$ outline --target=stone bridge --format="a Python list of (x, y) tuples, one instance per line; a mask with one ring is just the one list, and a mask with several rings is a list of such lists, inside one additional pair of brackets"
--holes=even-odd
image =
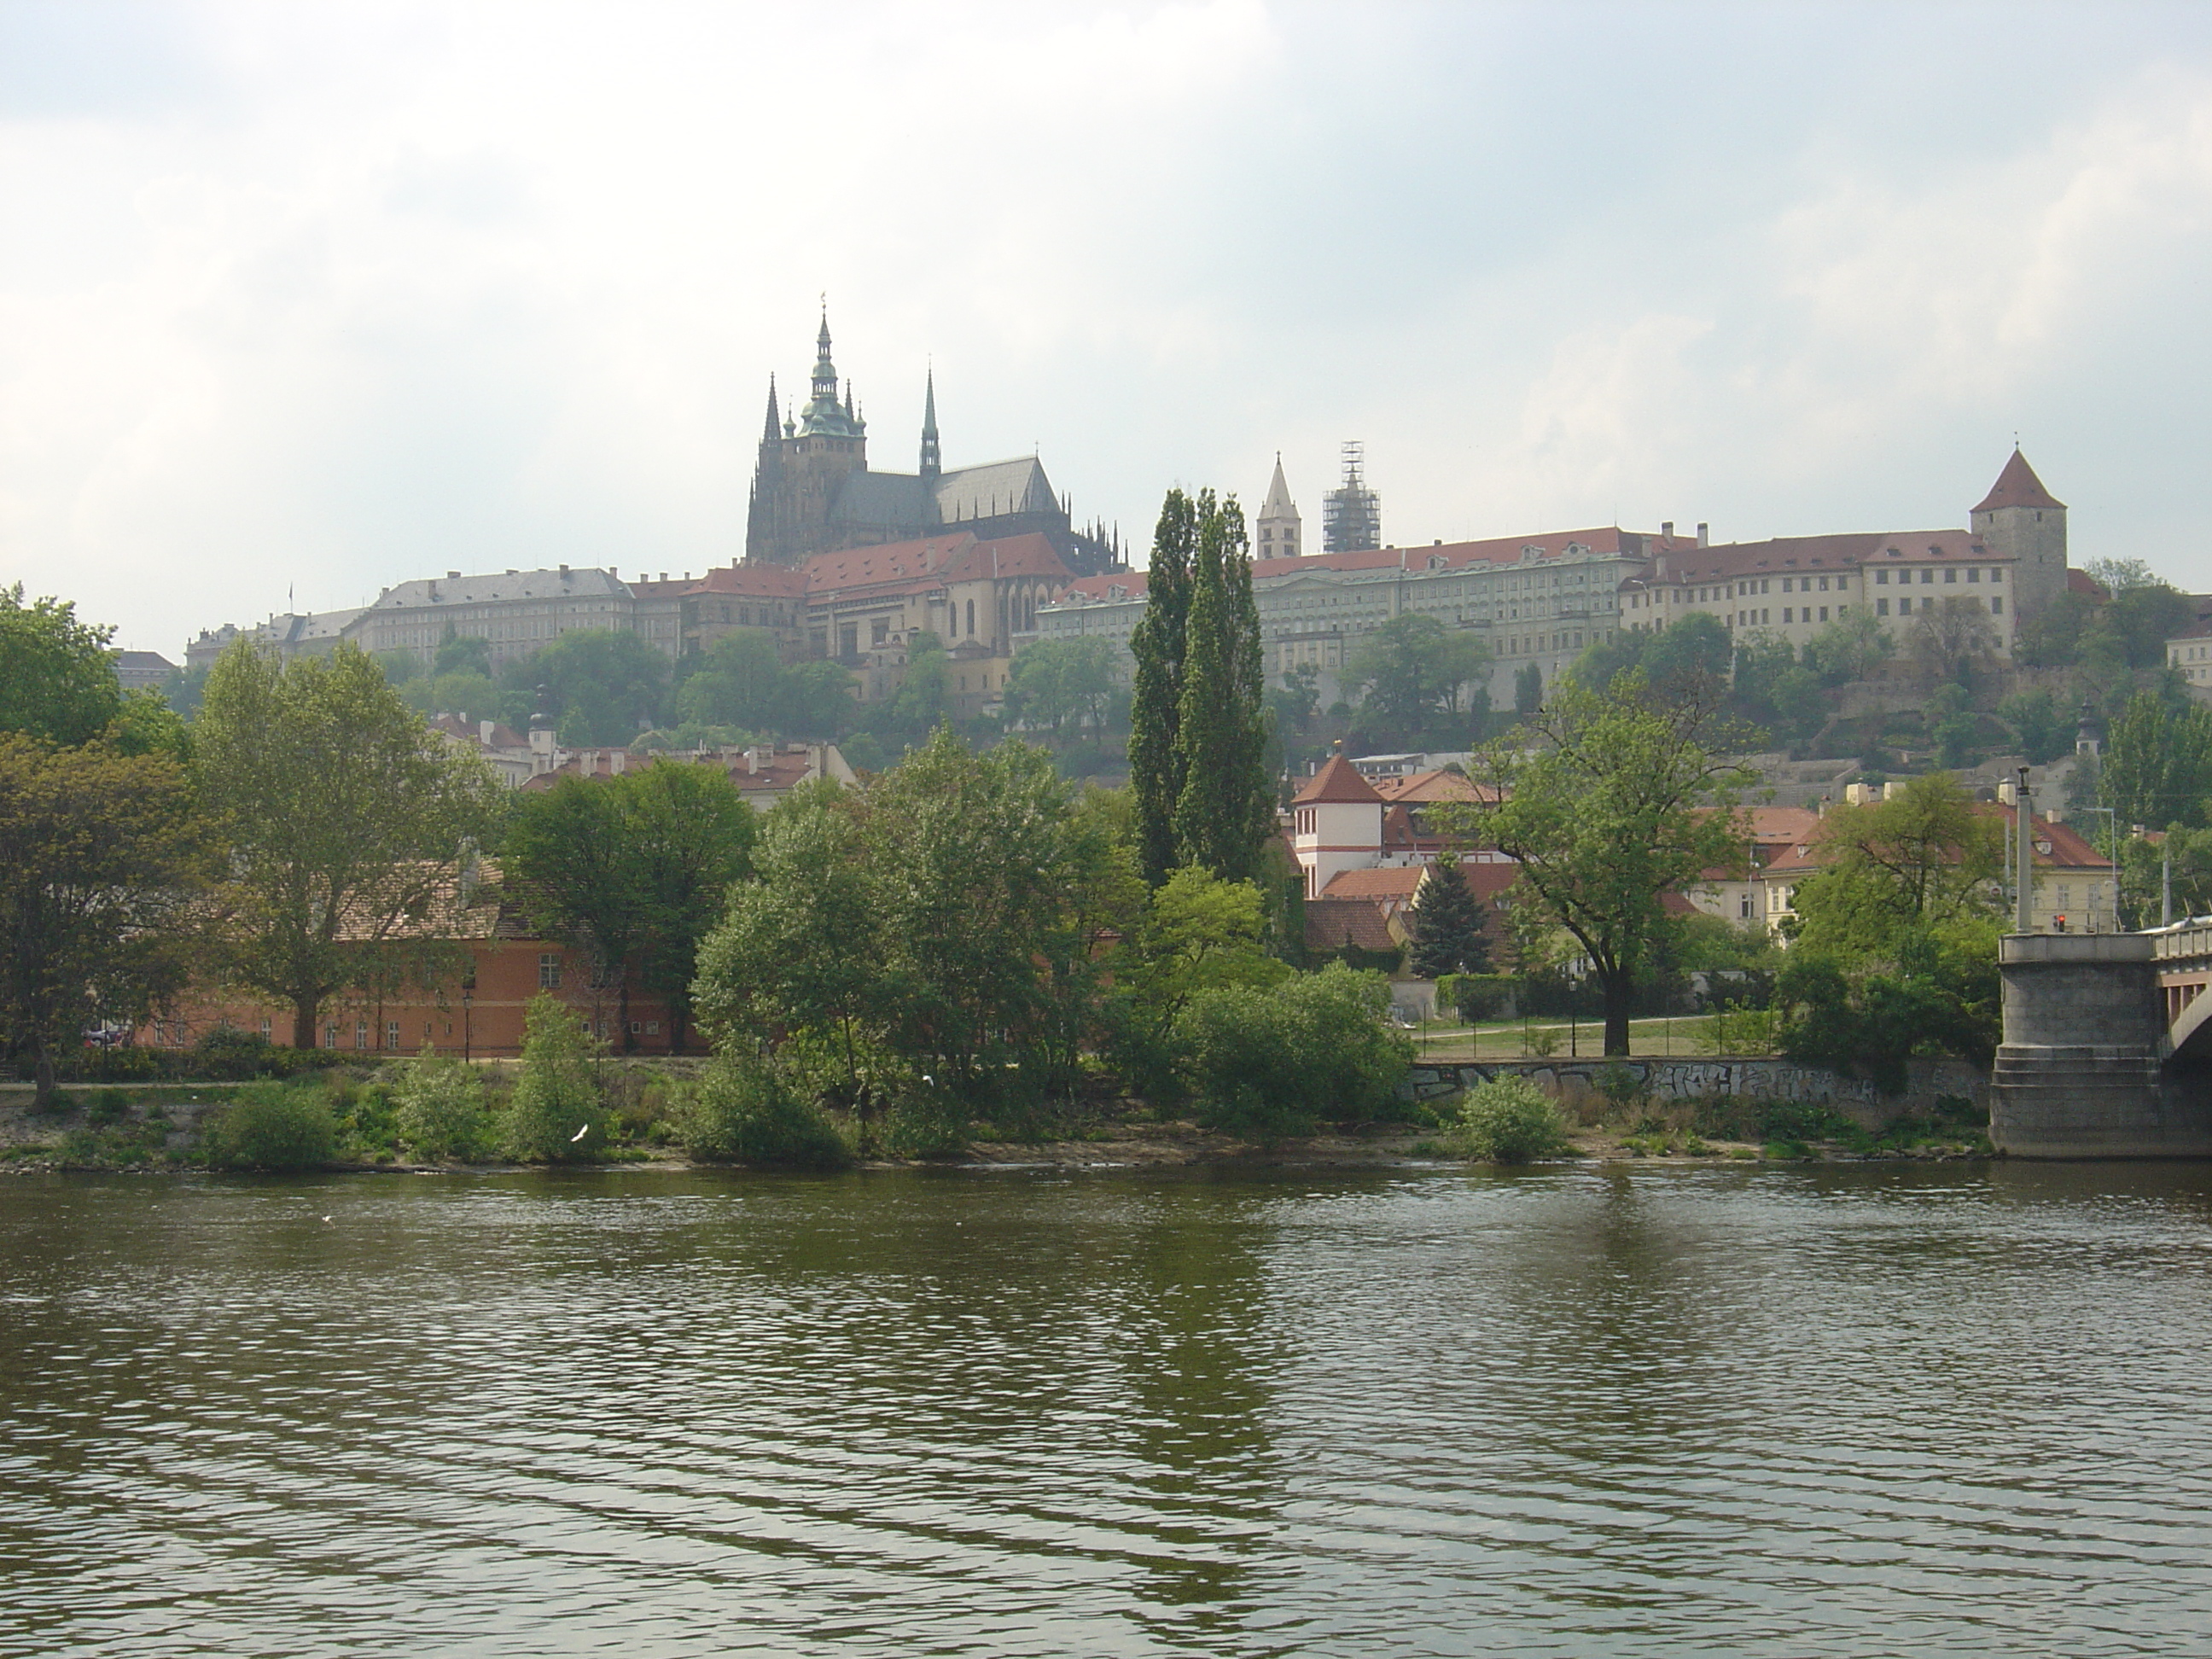
[(2018, 1156), (2040, 1158), (2212, 1157), (2212, 1000), (2202, 994), (2212, 980), (2212, 918), (2202, 918), (2134, 934), (2008, 934), (2001, 943), (2004, 1031), (1992, 1079), (1991, 1139), (2000, 1150)]

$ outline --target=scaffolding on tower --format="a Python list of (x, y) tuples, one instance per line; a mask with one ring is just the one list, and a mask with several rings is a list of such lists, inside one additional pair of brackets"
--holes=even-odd
[(1324, 552), (1333, 553), (1364, 550), (1381, 547), (1379, 496), (1366, 484), (1364, 476), (1364, 446), (1359, 441), (1346, 441), (1341, 445), (1343, 476), (1340, 488), (1325, 495), (1323, 507)]

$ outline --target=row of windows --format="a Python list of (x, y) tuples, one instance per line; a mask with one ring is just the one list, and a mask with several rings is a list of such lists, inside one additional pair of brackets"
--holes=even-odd
[[(1899, 585), (1912, 585), (1915, 573), (1912, 569), (1899, 569), (1893, 573), (1889, 568), (1880, 568), (1874, 573), (1876, 586), (1889, 585), (1893, 573)], [(1920, 585), (1934, 585), (1936, 573), (1933, 568), (1918, 569), (1917, 579)], [(1945, 585), (1957, 585), (1961, 571), (1957, 568), (1945, 568), (1942, 572), (1942, 579)], [(1970, 584), (1979, 584), (1984, 579), (1984, 572), (1977, 567), (1965, 569), (1966, 580)], [(2003, 573), (2001, 568), (1991, 568), (1987, 574), (1989, 582), (1993, 585), (2002, 585)]]
[[(1909, 596), (1898, 599), (1896, 602), (1898, 615), (1909, 615), (1914, 612), (1913, 599)], [(1988, 600), (1989, 614), (2003, 615), (2004, 602), (2002, 597), (1991, 595)], [(1891, 599), (1879, 596), (1875, 603), (1877, 617), (1891, 615)], [(1923, 613), (1935, 611), (1936, 606), (1934, 596), (1924, 596), (1920, 599), (1919, 611)]]

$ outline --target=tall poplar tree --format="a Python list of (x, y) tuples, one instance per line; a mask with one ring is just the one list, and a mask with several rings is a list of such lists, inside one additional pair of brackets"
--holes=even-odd
[(1147, 604), (1130, 640), (1135, 662), (1131, 735), (1128, 746), (1141, 865), (1147, 881), (1158, 886), (1177, 863), (1174, 817), (1183, 787), (1182, 756), (1178, 742), (1187, 625), (1191, 600), (1191, 569), (1198, 526), (1194, 505), (1181, 489), (1169, 490), (1156, 529), (1147, 575)]
[(1197, 500), (1197, 550), (1192, 570), (1177, 739), (1182, 756), (1182, 785), (1173, 817), (1177, 861), (1234, 881), (1256, 878), (1261, 847), (1273, 824), (1273, 808), (1264, 770), (1265, 723), (1261, 650), (1242, 513), (1234, 497), (1218, 502), (1208, 490)]

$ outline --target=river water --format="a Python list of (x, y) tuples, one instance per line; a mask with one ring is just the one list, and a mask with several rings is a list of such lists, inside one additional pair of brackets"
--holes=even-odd
[(927, 1171), (808, 1179), (655, 1173), (313, 1178), (9, 1177), (0, 1198), (0, 1654), (52, 1656), (712, 1655), (2095, 1655), (2212, 1652), (2212, 1170), (1999, 1165), (1268, 1175)]

